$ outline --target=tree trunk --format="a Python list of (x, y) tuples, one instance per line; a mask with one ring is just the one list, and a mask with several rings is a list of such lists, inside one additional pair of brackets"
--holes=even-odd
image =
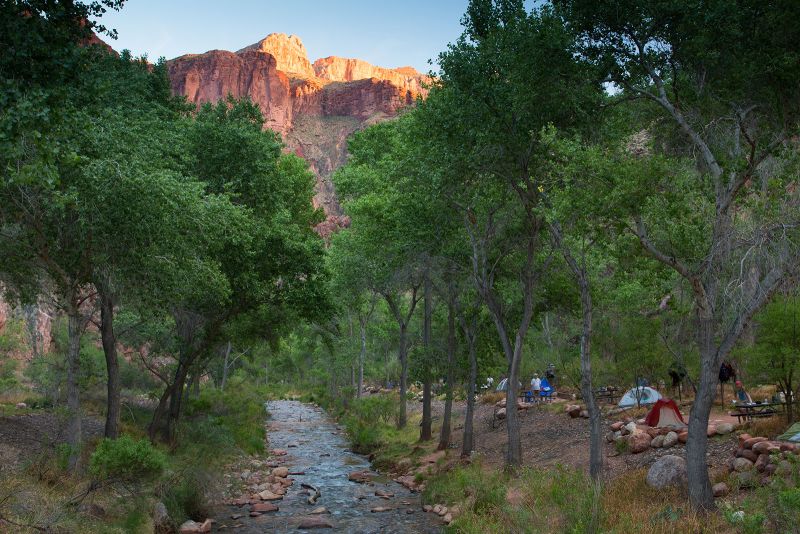
[(83, 323), (78, 304), (72, 303), (68, 310), (68, 339), (67, 362), (67, 378), (66, 382), (67, 396), (67, 417), (66, 440), (70, 448), (68, 466), (70, 470), (75, 470), (80, 455), (81, 435), (81, 417), (79, 387), (80, 355), (80, 346), (83, 327)]
[(461, 457), (465, 458), (470, 456), (474, 448), (474, 435), (473, 428), (477, 373), (477, 357), (475, 343), (474, 333), (465, 331), (465, 336), (468, 346), (470, 369), (467, 390), (467, 394), (466, 411), (464, 425)]
[(601, 412), (593, 394), (591, 356), (591, 343), (593, 306), (588, 282), (585, 271), (582, 271), (579, 280), (583, 318), (580, 353), (581, 383), (581, 393), (586, 402), (590, 425), (590, 476), (597, 484), (601, 481), (603, 461), (602, 453)]
[(508, 442), (506, 454), (506, 467), (514, 470), (522, 465), (522, 453), (520, 431), (519, 413), (517, 407), (517, 399), (519, 388), (518, 382), (520, 359), (521, 361), (522, 342), (518, 333), (518, 338), (509, 368), (507, 384), (506, 407), (506, 419)]
[(698, 307), (697, 328), (701, 364), (698, 390), (690, 413), (686, 454), (689, 497), (694, 507), (698, 509), (710, 510), (714, 509), (714, 500), (708, 473), (706, 453), (707, 449), (707, 430), (710, 412), (716, 393), (716, 385), (718, 378), (718, 366), (716, 352), (713, 346), (712, 321), (711, 317), (703, 317), (708, 313)]
[(407, 389), (408, 362), (407, 351), (407, 325), (401, 322), (400, 327), (398, 354), (401, 366), (400, 383), (399, 394), (400, 392), (399, 412), (397, 426), (400, 429), (405, 428), (407, 421), (406, 393)]
[(121, 388), (119, 372), (119, 364), (116, 346), (116, 337), (113, 329), (114, 309), (113, 299), (107, 290), (99, 290), (101, 309), (101, 323), (100, 328), (103, 348), (107, 369), (107, 405), (104, 436), (110, 439), (116, 439), (119, 434), (119, 429), (121, 398)]
[(170, 400), (166, 423), (162, 434), (162, 438), (165, 443), (174, 444), (178, 422), (180, 418), (184, 390), (189, 369), (189, 365), (180, 365), (176, 371), (174, 388)]
[[(424, 370), (422, 420), (420, 430), (420, 441), (428, 441), (432, 439), (432, 411), (431, 407), (432, 397), (432, 382), (433, 378), (429, 369)], [(424, 298), (423, 331), (423, 345), (426, 352), (426, 359), (430, 358), (431, 316), (432, 318), (432, 286), (429, 275), (426, 273), (424, 284)]]
[(453, 398), (454, 364), (456, 348), (455, 313), (455, 307), (451, 300), (448, 304), (448, 328), (447, 351), (447, 372), (446, 399), (439, 443), (437, 449), (440, 450), (445, 450), (450, 446), (452, 402)]
[(366, 320), (360, 320), (360, 332), (361, 344), (359, 358), (359, 364), (357, 392), (357, 398), (361, 398), (364, 384), (363, 380), (364, 378), (364, 366), (366, 355)]
[(229, 363), (228, 365), (229, 358), (232, 348), (231, 341), (228, 341), (227, 344), (224, 361), (223, 369), (223, 373), (220, 390), (224, 391), (227, 379), (228, 373), (228, 369)]

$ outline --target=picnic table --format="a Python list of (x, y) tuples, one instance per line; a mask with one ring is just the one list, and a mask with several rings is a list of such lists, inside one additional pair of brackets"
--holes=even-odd
[(607, 387), (602, 387), (597, 389), (593, 392), (595, 397), (598, 401), (600, 400), (604, 400), (613, 405), (619, 396), (619, 388), (612, 386)]
[(778, 413), (782, 413), (785, 408), (785, 402), (755, 402), (751, 403), (737, 403), (735, 406), (736, 412), (730, 413), (731, 416), (736, 416), (739, 422), (750, 420), (754, 418), (767, 417), (774, 415)]

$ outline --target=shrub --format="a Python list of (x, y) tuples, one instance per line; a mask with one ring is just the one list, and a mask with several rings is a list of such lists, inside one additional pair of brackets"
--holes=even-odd
[(129, 436), (123, 436), (115, 440), (103, 439), (90, 457), (90, 471), (92, 475), (100, 479), (109, 479), (127, 481), (138, 481), (156, 478), (163, 472), (166, 466), (166, 457), (162, 452), (153, 447), (148, 440), (135, 440)]
[(177, 472), (170, 480), (163, 483), (158, 492), (161, 500), (167, 509), (169, 517), (176, 523), (180, 524), (189, 519), (201, 521), (210, 515), (209, 490), (214, 477), (202, 467), (196, 465), (187, 467)]

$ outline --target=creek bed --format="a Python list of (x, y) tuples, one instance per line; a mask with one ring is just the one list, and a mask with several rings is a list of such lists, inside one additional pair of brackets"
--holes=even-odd
[[(304, 532), (297, 525), (311, 517), (308, 513), (319, 507), (325, 507), (328, 513), (318, 515), (333, 526), (328, 531), (355, 533), (388, 533), (429, 534), (441, 532), (443, 524), (436, 515), (422, 512), (420, 496), (374, 471), (366, 458), (350, 451), (344, 434), (323, 410), (315, 406), (295, 401), (280, 400), (266, 403), (270, 415), (267, 430), (270, 449), (281, 449), (287, 451), (286, 455), (274, 458), (291, 471), (304, 474), (289, 475), (294, 481), (282, 499), (274, 502), (280, 509), (254, 518), (248, 516), (249, 507), (225, 506), (218, 516), (215, 531), (224, 525), (227, 531), (242, 533), (283, 532)], [(354, 471), (369, 471), (372, 476), (369, 483), (350, 482), (348, 475)], [(312, 485), (320, 490), (320, 498), (313, 504), (308, 503), (308, 491), (302, 484)], [(394, 495), (387, 499), (376, 496), (376, 492), (386, 492)], [(234, 522), (229, 516), (236, 513), (245, 515)], [(389, 508), (385, 511), (373, 512), (375, 507)]]

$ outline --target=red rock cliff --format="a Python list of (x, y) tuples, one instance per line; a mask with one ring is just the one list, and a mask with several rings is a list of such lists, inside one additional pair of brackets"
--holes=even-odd
[(346, 161), (346, 141), (350, 134), (367, 125), (396, 116), (403, 107), (413, 104), (417, 96), (426, 94), (423, 85), (429, 80), (412, 68), (385, 69), (360, 60), (329, 57), (310, 63), (303, 43), (296, 36), (275, 33), (235, 53), (219, 50), (182, 56), (167, 63), (173, 92), (182, 95), (195, 104), (214, 102), (230, 94), (237, 98), (247, 96), (260, 105), (266, 119), (268, 127), (282, 134), (289, 149), (306, 159), (318, 177), (315, 205), (324, 209), (328, 217), (326, 234), (333, 226), (345, 224), (329, 175)]

